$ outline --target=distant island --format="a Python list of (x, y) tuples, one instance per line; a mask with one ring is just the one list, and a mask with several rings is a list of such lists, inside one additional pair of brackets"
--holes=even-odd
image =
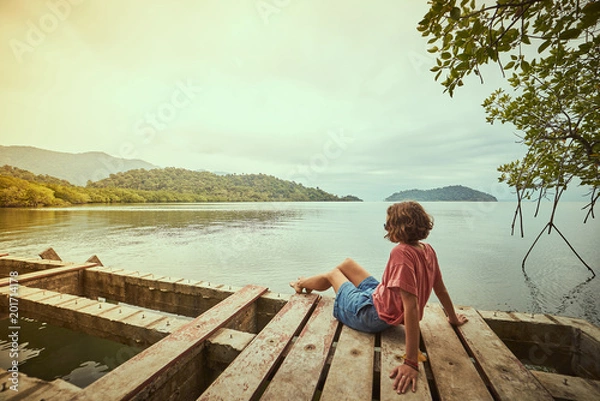
[(0, 168), (0, 207), (26, 207), (59, 206), (94, 203), (138, 203), (153, 202), (157, 203), (176, 202), (259, 202), (304, 201), (361, 201), (358, 197), (349, 195), (342, 197), (326, 192), (319, 188), (306, 187), (300, 184), (263, 174), (237, 174), (219, 175), (208, 172), (201, 172), (178, 168), (150, 169), (136, 169), (112, 174), (107, 178), (94, 182), (88, 181), (86, 186), (76, 186), (65, 180), (47, 175), (38, 175), (26, 170), (6, 165)]
[(463, 201), (486, 202), (497, 202), (497, 199), (492, 195), (463, 186), (458, 185), (426, 190), (415, 189), (400, 191), (395, 193), (385, 199), (387, 201), (399, 201), (410, 200), (427, 202), (430, 201)]

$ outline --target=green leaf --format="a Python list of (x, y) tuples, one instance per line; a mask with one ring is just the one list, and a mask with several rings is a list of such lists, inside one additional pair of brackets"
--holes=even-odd
[(600, 2), (596, 1), (592, 1), (585, 5), (582, 10), (583, 13), (588, 15), (593, 14), (600, 14)]
[(505, 69), (510, 69), (514, 67), (515, 63), (514, 61), (511, 61), (505, 65), (504, 66)]
[(466, 61), (464, 61), (460, 63), (454, 68), (459, 71), (464, 71), (469, 69), (469, 63)]
[(435, 46), (433, 47), (428, 49), (427, 48), (427, 52), (431, 53), (435, 53), (440, 50), (439, 49), (437, 46)]
[(461, 11), (459, 7), (455, 7), (451, 10), (450, 14), (450, 18), (454, 20), (459, 20), (461, 15)]
[(539, 46), (537, 51), (539, 52), (537, 53), (542, 53), (545, 49), (549, 47), (551, 43), (551, 41), (552, 40), (548, 39)]
[(441, 57), (443, 60), (447, 60), (451, 58), (452, 57), (451, 53), (447, 52), (443, 52), (441, 55)]
[(578, 28), (583, 30), (584, 29), (588, 28), (596, 24), (597, 23), (600, 16), (599, 14), (585, 14), (581, 19)]
[(456, 58), (461, 61), (468, 61), (470, 59), (470, 55), (469, 55), (465, 53), (461, 53), (456, 55)]
[(588, 43), (583, 43), (579, 45), (579, 50), (582, 52), (586, 53), (590, 51), (592, 49), (593, 43), (587, 42)]
[(447, 47), (449, 45), (453, 38), (453, 35), (449, 33), (448, 33), (444, 36), (443, 43), (444, 47)]
[(577, 28), (573, 28), (565, 31), (560, 34), (559, 38), (563, 40), (568, 40), (578, 38), (581, 33), (581, 29)]

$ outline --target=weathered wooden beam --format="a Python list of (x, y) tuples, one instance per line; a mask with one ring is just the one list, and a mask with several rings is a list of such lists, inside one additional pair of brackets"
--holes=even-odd
[(56, 261), (14, 257), (0, 257), (0, 277), (6, 277), (12, 272), (17, 272), (20, 276), (29, 273), (68, 265), (72, 265), (72, 263), (68, 263)]
[(424, 312), (424, 316), (420, 324), (422, 339), (425, 345), (429, 363), (434, 376), (436, 385), (440, 398), (447, 401), (482, 400), (492, 401), (493, 399), (467, 353), (463, 347), (453, 328), (448, 322), (440, 304), (428, 304)]
[(86, 260), (86, 263), (93, 263), (97, 265), (98, 266), (104, 266), (100, 260), (96, 255), (92, 255), (91, 257)]
[(212, 400), (225, 400), (229, 401), (244, 400), (250, 400), (261, 386), (266, 382), (268, 376), (274, 368), (276, 363), (282, 356), (283, 352), (299, 329), (306, 321), (318, 298), (317, 294), (292, 296), (288, 302), (263, 330), (253, 340), (231, 364), (208, 388), (198, 399), (203, 401)]
[[(49, 382), (34, 378), (29, 377), (22, 372), (14, 373), (0, 368), (0, 399), (7, 401), (36, 400), (63, 400), (68, 399), (76, 395), (80, 390), (80, 388), (63, 380), (59, 379)], [(14, 389), (10, 388), (15, 385)]]
[(251, 400), (259, 388), (265, 384), (269, 374), (273, 371), (276, 363), (282, 356), (283, 352), (294, 336), (305, 322), (318, 299), (316, 294), (308, 295), (294, 295), (282, 309), (229, 366), (208, 388), (198, 399), (198, 401), (219, 400), (228, 401)]
[(110, 268), (98, 267), (85, 272), (83, 278), (84, 296), (91, 298), (103, 298), (117, 302), (121, 302), (146, 308), (191, 317), (195, 317), (217, 304), (238, 290), (240, 288), (201, 282), (194, 282), (180, 278), (159, 276), (153, 274), (127, 270), (115, 270)]
[[(84, 389), (74, 400), (92, 400), (96, 401), (117, 400), (168, 399), (179, 388), (182, 394), (201, 391), (198, 381), (202, 379), (203, 359), (198, 357), (202, 351), (204, 341), (240, 312), (266, 292), (266, 288), (254, 286), (246, 286), (201, 315), (152, 346), (146, 349)], [(187, 380), (193, 376), (195, 380)], [(184, 375), (181, 369), (186, 369)]]
[[(19, 274), (18, 279), (19, 284), (27, 284), (37, 280), (46, 279), (53, 276), (62, 275), (69, 272), (82, 270), (91, 268), (97, 265), (93, 263), (86, 263), (84, 264), (71, 264), (64, 266), (54, 267), (28, 273), (23, 274)], [(0, 281), (0, 287), (8, 285), (10, 282), (10, 278), (2, 278)]]
[(552, 395), (556, 399), (574, 401), (596, 401), (600, 400), (600, 381), (592, 380), (573, 376), (569, 376), (539, 371), (534, 371), (533, 374)]
[(206, 356), (206, 362), (208, 366), (219, 374), (226, 369), (229, 365), (246, 347), (256, 336), (255, 334), (224, 328), (220, 329), (207, 339)]
[(571, 365), (573, 373), (586, 378), (595, 379), (600, 378), (600, 327), (594, 325), (582, 319), (566, 317), (555, 316), (551, 317), (559, 324), (566, 325), (577, 329), (573, 338), (575, 345), (575, 349), (572, 355), (571, 361)]
[(590, 349), (598, 348), (597, 341), (588, 341), (589, 337), (582, 335), (581, 329), (566, 321), (561, 322), (559, 317), (541, 314), (529, 314), (514, 312), (493, 312), (481, 311), (480, 315), (484, 318), (487, 324), (520, 359), (524, 364), (531, 365), (552, 367), (562, 374), (580, 374), (586, 370), (593, 370), (596, 365), (600, 371), (599, 363), (596, 358), (585, 357), (580, 365), (581, 347), (582, 341), (589, 345)]
[[(339, 337), (329, 372), (326, 378), (320, 401), (351, 400), (371, 400), (373, 396), (374, 348), (375, 335), (357, 331), (343, 325)], [(348, 374), (347, 368), (352, 366), (352, 375)]]
[[(42, 289), (19, 286), (19, 309), (20, 315), (24, 316), (98, 337), (137, 347), (147, 347), (157, 342), (174, 330), (188, 323), (186, 319), (171, 317), (150, 311), (128, 306), (112, 304)], [(0, 297), (0, 306), (7, 303), (7, 297)], [(7, 293), (8, 288), (4, 288), (2, 292)]]
[(79, 294), (82, 292), (80, 276), (80, 271), (96, 266), (91, 263), (79, 265), (71, 265), (38, 271), (0, 279), (0, 288), (9, 286), (17, 281), (19, 286), (25, 285), (60, 292), (74, 294)]
[(333, 306), (334, 300), (330, 298), (322, 298), (313, 312), (309, 320), (296, 340), (262, 396), (260, 401), (301, 400), (311, 401), (314, 397), (319, 380), (324, 369), (339, 323), (333, 316)]
[[(189, 322), (191, 320), (173, 316), (167, 316), (155, 312), (126, 305), (118, 305), (56, 292), (21, 286), (19, 290), (19, 310), (21, 315), (44, 322), (50, 322), (54, 325), (124, 344), (144, 348), (152, 345)], [(221, 372), (236, 357), (256, 335), (245, 332), (223, 328), (207, 339), (207, 352), (209, 365), (216, 365)], [(6, 297), (0, 297), (0, 305), (4, 310), (8, 306)], [(9, 291), (8, 287), (0, 290), (0, 295), (7, 295)]]
[(547, 401), (553, 401), (553, 398), (539, 382), (522, 364), (485, 322), (483, 318), (472, 308), (462, 307), (461, 312), (469, 319), (468, 323), (458, 328), (459, 334), (474, 357), (478, 365), (482, 370), (492, 391), (498, 400)]
[[(403, 363), (403, 356), (406, 352), (405, 339), (405, 332), (403, 326), (398, 326), (386, 330), (381, 333), (381, 368), (380, 401), (398, 401), (399, 396), (392, 386), (393, 380), (389, 378), (389, 374), (394, 368)], [(423, 362), (419, 362), (420, 371), (417, 383), (417, 391), (413, 393), (411, 388), (406, 393), (401, 396), (401, 400), (416, 401), (430, 401), (432, 397), (427, 378)]]
[(62, 260), (52, 247), (51, 249), (51, 247), (45, 250), (38, 255), (43, 259), (48, 260), (62, 261), (60, 260)]
[(283, 307), (289, 300), (292, 295), (290, 294), (284, 294), (269, 292), (259, 298), (256, 303), (257, 310), (256, 311), (256, 324), (257, 332), (261, 331)]

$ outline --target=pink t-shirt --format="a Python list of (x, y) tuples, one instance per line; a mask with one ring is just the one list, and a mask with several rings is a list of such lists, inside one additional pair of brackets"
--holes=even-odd
[(381, 319), (391, 325), (404, 324), (404, 309), (401, 297), (400, 289), (417, 296), (420, 315), (418, 319), (422, 319), (425, 306), (431, 294), (435, 282), (442, 278), (435, 252), (429, 244), (421, 243), (425, 248), (420, 249), (404, 244), (399, 244), (393, 248), (381, 281), (373, 293), (373, 303)]

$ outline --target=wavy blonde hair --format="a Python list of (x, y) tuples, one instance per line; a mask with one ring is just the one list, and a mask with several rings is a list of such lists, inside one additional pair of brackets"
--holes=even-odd
[(388, 207), (385, 228), (387, 233), (384, 237), (395, 243), (404, 243), (412, 245), (416, 245), (418, 241), (426, 238), (433, 227), (433, 219), (424, 209), (419, 203), (412, 201), (407, 201), (394, 204)]

